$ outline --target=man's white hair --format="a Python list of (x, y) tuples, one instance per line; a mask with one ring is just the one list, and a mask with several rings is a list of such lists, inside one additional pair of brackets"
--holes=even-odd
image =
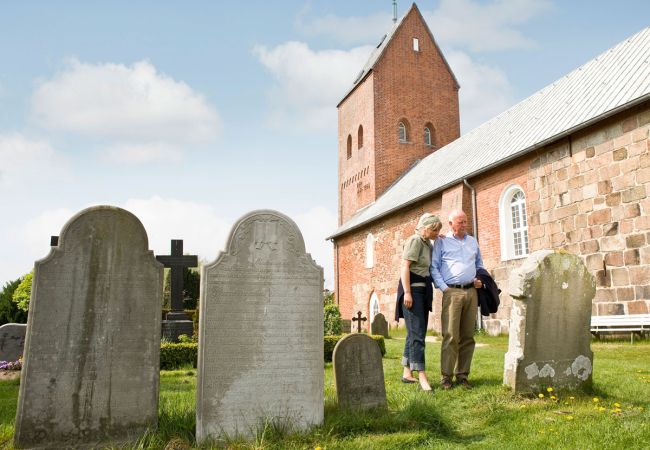
[(457, 217), (460, 215), (465, 215), (466, 217), (466, 213), (463, 210), (459, 209), (454, 209), (449, 213), (449, 218), (447, 219), (451, 222)]

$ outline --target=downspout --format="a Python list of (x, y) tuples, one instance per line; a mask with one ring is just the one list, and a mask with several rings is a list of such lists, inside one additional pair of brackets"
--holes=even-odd
[[(463, 184), (470, 189), (471, 193), (472, 215), (472, 223), (474, 236), (478, 243), (478, 231), (476, 209), (476, 192), (474, 188), (468, 183), (467, 179), (463, 179)], [(483, 323), (480, 308), (477, 311), (476, 325), (479, 330), (483, 328)]]
[(335, 239), (331, 239), (332, 244), (333, 243), (336, 256), (335, 273), (336, 284), (335, 285), (335, 293), (336, 303), (340, 310), (340, 302), (339, 279), (339, 251), (337, 243)]

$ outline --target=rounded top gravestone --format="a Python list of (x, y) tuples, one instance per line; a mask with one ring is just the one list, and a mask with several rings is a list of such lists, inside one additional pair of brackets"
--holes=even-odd
[(246, 437), (253, 437), (259, 428), (270, 422), (294, 429), (303, 429), (323, 421), (324, 374), (323, 369), (323, 271), (306, 252), (300, 230), (290, 218), (276, 211), (260, 210), (245, 215), (232, 227), (224, 253), (220, 253), (216, 261), (202, 268), (201, 284), (196, 425), (197, 441), (240, 435)]
[(386, 395), (381, 351), (377, 342), (365, 334), (355, 333), (343, 337), (334, 348), (333, 357), (334, 374), (339, 406), (343, 408), (356, 409), (364, 409), (386, 406)]
[(14, 440), (16, 447), (89, 447), (105, 442), (123, 441), (157, 425), (159, 372), (160, 331), (163, 265), (156, 261), (148, 246), (147, 233), (138, 218), (128, 211), (112, 206), (95, 206), (82, 211), (70, 219), (64, 226), (57, 246), (52, 247), (48, 256), (35, 263), (32, 292), (29, 311), (24, 363), (21, 379)]
[(0, 361), (13, 362), (18, 360), (23, 355), (26, 330), (26, 324), (8, 323), (0, 326)]

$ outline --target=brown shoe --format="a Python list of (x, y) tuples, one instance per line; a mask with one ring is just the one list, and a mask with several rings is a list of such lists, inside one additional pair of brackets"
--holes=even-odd
[(442, 378), (440, 384), (442, 389), (444, 390), (448, 390), (452, 388), (453, 386), (451, 379), (447, 378)]
[(457, 384), (463, 387), (464, 389), (471, 390), (473, 387), (470, 383), (466, 378), (461, 378), (463, 379), (457, 380)]

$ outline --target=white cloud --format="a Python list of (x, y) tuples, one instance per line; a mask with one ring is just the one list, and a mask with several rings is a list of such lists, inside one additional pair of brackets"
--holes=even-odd
[(337, 216), (333, 212), (326, 208), (321, 206), (316, 206), (305, 212), (297, 214), (293, 219), (296, 223), (301, 231), (305, 242), (307, 252), (311, 254), (312, 258), (324, 269), (325, 287), (329, 289), (333, 289), (334, 278), (333, 273), (333, 247), (331, 242), (324, 239), (334, 231), (337, 225)]
[(392, 25), (392, 15), (384, 12), (362, 17), (341, 17), (329, 14), (323, 17), (316, 18), (306, 23), (300, 17), (297, 22), (298, 29), (308, 36), (327, 36), (332, 38), (338, 42), (345, 45), (355, 45), (373, 43), (378, 43), (381, 37), (389, 30)]
[(67, 166), (62, 156), (55, 151), (47, 141), (30, 139), (18, 133), (0, 134), (0, 187), (5, 187), (28, 184), (38, 181), (46, 181), (55, 180), (67, 172)]
[(263, 65), (272, 73), (276, 80), (276, 84), (270, 93), (273, 111), (270, 120), (272, 127), (296, 127), (309, 130), (335, 130), (337, 121), (336, 105), (351, 86), (355, 76), (363, 66), (374, 47), (370, 46), (357, 47), (350, 50), (325, 50), (317, 51), (310, 49), (307, 44), (300, 42), (288, 42), (270, 49), (264, 46), (256, 46), (253, 51)]
[(538, 15), (549, 10), (553, 3), (549, 0), (496, 0), (486, 3), (470, 0), (441, 0), (437, 9), (431, 12), (422, 12), (435, 38), (443, 44), (455, 47), (466, 48), (474, 52), (507, 50), (517, 48), (527, 48), (534, 47), (535, 43), (516, 28), (522, 25)]
[(445, 55), (461, 86), (459, 94), (461, 125), (463, 132), (468, 131), (494, 117), (508, 108), (513, 103), (512, 88), (507, 76), (498, 68), (477, 62), (464, 53), (457, 51), (450, 51)]
[[(159, 145), (152, 147), (150, 143), (164, 141), (178, 149), (171, 153), (180, 153), (180, 149), (195, 143), (208, 142), (215, 138), (220, 130), (220, 121), (217, 113), (202, 96), (185, 83), (158, 72), (152, 64), (143, 60), (130, 66), (110, 63), (100, 64), (87, 64), (74, 59), (67, 62), (64, 70), (49, 80), (43, 81), (38, 84), (32, 97), (32, 113), (37, 123), (50, 129), (59, 130), (102, 139), (108, 138), (117, 141), (122, 151), (112, 149), (114, 160), (116, 152), (122, 156), (119, 160), (130, 162), (144, 159), (169, 158), (169, 150), (162, 151)], [(134, 150), (135, 155), (124, 157), (124, 150)]]
[(178, 147), (162, 142), (154, 142), (150, 143), (128, 143), (112, 145), (106, 149), (106, 160), (114, 162), (132, 164), (141, 164), (148, 163), (152, 161), (160, 161), (177, 162), (182, 159), (182, 150)]

